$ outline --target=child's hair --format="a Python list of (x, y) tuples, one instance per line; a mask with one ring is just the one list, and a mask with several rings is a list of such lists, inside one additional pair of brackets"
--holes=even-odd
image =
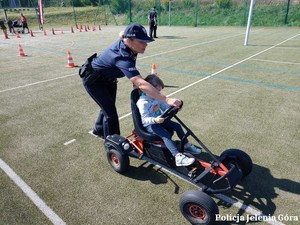
[(164, 88), (164, 84), (163, 82), (157, 75), (151, 74), (152, 75), (148, 75), (145, 79), (145, 81), (146, 81), (152, 85), (152, 86), (157, 87), (159, 86), (163, 88), (162, 89)]

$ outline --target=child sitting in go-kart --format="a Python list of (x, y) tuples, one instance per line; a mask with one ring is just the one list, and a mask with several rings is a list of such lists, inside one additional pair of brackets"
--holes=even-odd
[[(181, 140), (185, 134), (180, 124), (170, 120), (160, 117), (161, 113), (161, 110), (164, 111), (169, 107), (169, 105), (148, 96), (143, 92), (136, 104), (138, 108), (141, 115), (142, 123), (146, 130), (151, 133), (155, 134), (161, 137), (167, 147), (175, 158), (176, 166), (187, 166), (192, 164), (195, 160), (194, 158), (190, 158), (183, 154), (179, 152), (173, 141), (172, 141), (170, 133), (168, 131), (172, 130), (176, 131), (177, 135)], [(154, 75), (149, 75), (144, 79), (153, 86), (160, 91), (164, 88), (164, 84), (162, 80), (158, 76)], [(201, 149), (197, 148), (185, 139), (184, 146), (184, 151), (194, 154), (198, 154), (201, 153)]]

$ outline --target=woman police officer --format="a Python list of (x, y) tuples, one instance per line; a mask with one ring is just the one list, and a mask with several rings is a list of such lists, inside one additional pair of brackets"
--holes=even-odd
[(152, 38), (148, 37), (145, 28), (139, 24), (135, 23), (127, 26), (124, 32), (123, 37), (105, 50), (97, 58), (96, 54), (92, 55), (86, 62), (79, 71), (79, 74), (82, 79), (85, 89), (93, 99), (101, 108), (100, 112), (93, 131), (94, 134), (101, 138), (105, 138), (109, 135), (116, 134), (120, 134), (119, 121), (116, 106), (115, 107), (117, 88), (117, 79), (125, 76), (138, 88), (149, 96), (172, 106), (178, 107), (181, 103), (179, 99), (168, 98), (160, 93), (157, 89), (143, 79), (136, 67), (136, 59), (138, 53), (144, 53), (148, 43), (154, 41)]

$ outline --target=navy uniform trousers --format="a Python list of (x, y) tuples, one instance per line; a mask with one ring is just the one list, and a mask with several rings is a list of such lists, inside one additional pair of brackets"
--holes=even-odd
[(101, 109), (97, 120), (94, 128), (97, 132), (103, 134), (104, 138), (110, 135), (116, 134), (120, 134), (119, 121), (117, 110), (115, 105), (116, 101), (117, 87), (117, 79), (109, 82), (101, 81), (101, 79), (89, 85), (83, 83), (86, 90), (89, 94), (100, 107)]
[(152, 21), (150, 22), (149, 35), (151, 38), (156, 37), (157, 24), (155, 27), (154, 24), (156, 22)]

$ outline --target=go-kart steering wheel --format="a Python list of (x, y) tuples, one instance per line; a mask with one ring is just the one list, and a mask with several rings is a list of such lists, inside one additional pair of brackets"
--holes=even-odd
[(177, 113), (180, 107), (181, 109), (183, 105), (183, 101), (181, 101), (181, 106), (180, 104), (179, 108), (176, 108), (173, 106), (171, 106), (163, 112), (161, 116), (160, 116), (161, 118), (170, 119), (176, 114), (177, 114)]

